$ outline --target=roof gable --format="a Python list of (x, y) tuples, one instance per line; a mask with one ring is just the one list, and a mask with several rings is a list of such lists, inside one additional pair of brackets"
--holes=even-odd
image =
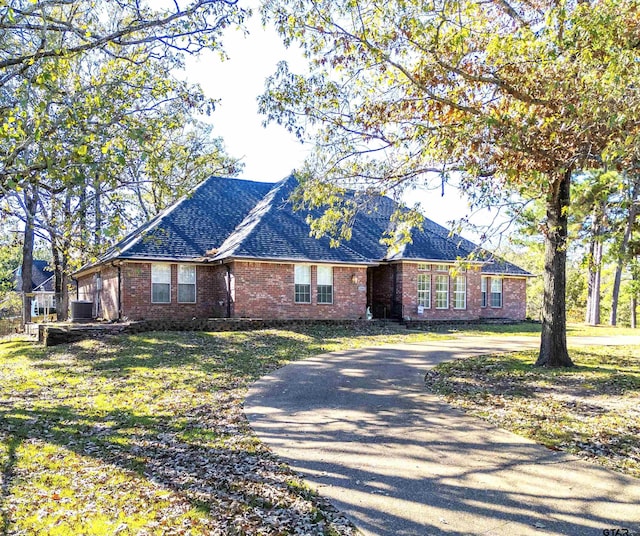
[(273, 184), (218, 177), (211, 177), (202, 183), (194, 190), (107, 251), (98, 261), (103, 262), (115, 258), (160, 258), (190, 259), (204, 256), (208, 250), (218, 248), (262, 197), (269, 191)]
[(352, 241), (334, 248), (330, 246), (330, 239), (325, 237), (317, 239), (311, 236), (305, 212), (295, 212), (289, 198), (297, 184), (295, 177), (291, 176), (276, 185), (256, 206), (223, 244), (214, 259), (221, 259), (229, 257), (263, 258), (345, 263), (372, 263), (371, 259), (364, 256), (358, 250), (358, 244)]
[[(54, 292), (54, 270), (49, 266), (49, 262), (45, 260), (33, 260), (32, 265), (32, 290), (42, 292)], [(15, 278), (14, 287), (15, 291), (22, 292), (22, 281), (21, 266), (15, 272)]]

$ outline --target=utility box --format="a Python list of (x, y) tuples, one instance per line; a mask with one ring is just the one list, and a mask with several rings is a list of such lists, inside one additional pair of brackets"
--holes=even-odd
[(93, 302), (89, 301), (71, 301), (71, 321), (80, 323), (83, 322), (91, 322), (93, 319)]

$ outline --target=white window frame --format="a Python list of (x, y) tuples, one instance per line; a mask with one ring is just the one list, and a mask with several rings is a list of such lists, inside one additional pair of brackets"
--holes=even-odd
[[(192, 304), (197, 302), (197, 265), (179, 264), (177, 270), (177, 283), (178, 287), (177, 298), (178, 303)], [(185, 285), (193, 286), (193, 300), (182, 300), (180, 291), (182, 286), (187, 286)], [(193, 274), (193, 281), (186, 282), (182, 280), (183, 274), (188, 268)]]
[(431, 271), (431, 264), (427, 263), (419, 263), (417, 266), (417, 270), (420, 271), (425, 271), (423, 272)]
[[(171, 304), (171, 265), (166, 263), (151, 263), (151, 303), (156, 304)], [(154, 300), (154, 285), (168, 285), (168, 301), (158, 301)], [(160, 278), (161, 273), (159, 268), (163, 268), (162, 275), (166, 275), (168, 271), (168, 283), (165, 277)]]
[(489, 303), (488, 284), (489, 276), (481, 276), (481, 308), (487, 308)]
[(423, 273), (419, 273), (417, 280), (417, 305), (429, 309), (431, 308), (431, 274)]
[[(435, 308), (437, 309), (444, 310), (449, 309), (449, 276), (440, 274), (435, 276)], [(439, 289), (439, 284), (440, 280), (446, 282), (446, 290)], [(444, 306), (438, 304), (443, 300), (439, 299), (444, 291), (445, 303), (447, 304)]]
[[(503, 308), (503, 279), (498, 277), (491, 277), (491, 283), (490, 290), (489, 301), (491, 308)], [(494, 305), (494, 295), (499, 295), (499, 305)], [(499, 288), (494, 291), (494, 287)]]
[(435, 266), (435, 271), (440, 272), (449, 272), (449, 265), (445, 264), (438, 264), (436, 265)]
[[(316, 278), (317, 304), (330, 305), (334, 303), (333, 267), (331, 266), (318, 265), (316, 268)], [(330, 301), (321, 301), (320, 297), (320, 286), (325, 287), (330, 287)]]
[[(311, 304), (311, 265), (306, 265), (296, 264), (294, 267), (294, 302), (297, 304)], [(299, 293), (298, 292), (298, 286), (307, 286), (309, 291), (304, 294), (308, 294), (309, 299), (304, 301), (298, 300)], [(306, 278), (302, 276), (306, 274)]]
[(467, 279), (465, 275), (457, 275), (454, 280), (453, 290), (454, 296), (454, 309), (461, 310), (465, 310), (467, 307)]

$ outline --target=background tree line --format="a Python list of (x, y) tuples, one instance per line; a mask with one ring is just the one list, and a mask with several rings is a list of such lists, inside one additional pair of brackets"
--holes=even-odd
[[(23, 288), (25, 294), (24, 321), (30, 321), (31, 267), (35, 245), (47, 244), (48, 257), (54, 269), (58, 319), (67, 319), (69, 275), (82, 264), (95, 258), (134, 226), (151, 217), (211, 174), (235, 175), (241, 164), (226, 154), (221, 139), (212, 136), (211, 128), (196, 119), (213, 111), (215, 102), (205, 97), (201, 89), (177, 77), (184, 55), (207, 48), (222, 52), (219, 36), (228, 25), (241, 25), (246, 13), (230, 0), (195, 0), (188, 2), (166, 2), (164, 8), (156, 7), (159, 3), (118, 0), (99, 2), (91, 0), (0, 1), (0, 199), (5, 233), (21, 231)], [(11, 259), (16, 247), (6, 252)]]

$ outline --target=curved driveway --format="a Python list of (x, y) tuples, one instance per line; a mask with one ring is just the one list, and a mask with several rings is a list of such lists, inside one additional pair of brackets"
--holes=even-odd
[[(256, 434), (310, 483), (351, 518), (363, 533), (373, 535), (430, 535), (453, 534), (602, 536), (604, 529), (627, 528), (629, 533), (640, 532), (640, 481), (547, 449), (454, 409), (424, 390), (423, 377), (427, 369), (444, 360), (535, 347), (540, 343), (536, 337), (461, 337), (449, 340), (354, 350), (322, 355), (286, 366), (252, 385), (244, 410)], [(603, 344), (640, 343), (638, 336), (613, 339), (585, 338), (570, 343)]]

